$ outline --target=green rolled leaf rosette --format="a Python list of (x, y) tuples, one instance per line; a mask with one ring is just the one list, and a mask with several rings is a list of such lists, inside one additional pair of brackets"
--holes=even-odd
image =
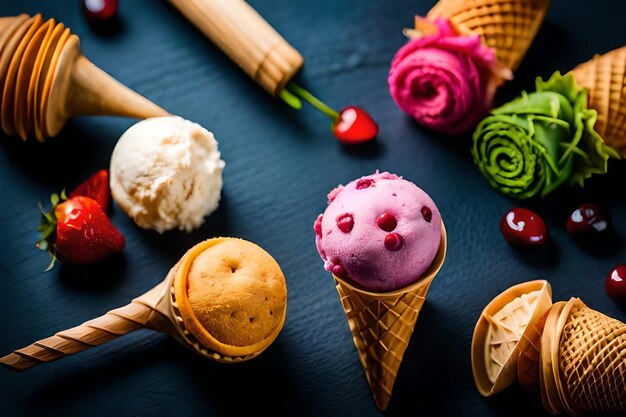
[(609, 158), (620, 158), (614, 150), (607, 146), (593, 128), (597, 118), (596, 110), (587, 108), (587, 89), (579, 88), (572, 74), (562, 75), (557, 71), (546, 81), (536, 78), (536, 92), (523, 92), (520, 97), (492, 111), (477, 127), (473, 135), (472, 154), (475, 163), (493, 188), (516, 199), (525, 199), (538, 195), (543, 197), (564, 184), (583, 186), (584, 180), (595, 174), (606, 174)]

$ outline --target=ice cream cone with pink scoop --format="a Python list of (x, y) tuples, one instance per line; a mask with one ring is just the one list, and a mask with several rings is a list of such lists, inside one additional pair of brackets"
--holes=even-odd
[(267, 349), (278, 336), (284, 324), (286, 310), (287, 290), (283, 273), (272, 256), (254, 243), (236, 238), (213, 238), (199, 243), (190, 249), (169, 272), (164, 280), (154, 288), (125, 306), (111, 311), (102, 316), (34, 343), (0, 358), (0, 363), (14, 370), (24, 371), (42, 363), (59, 359), (102, 344), (141, 328), (159, 331), (171, 335), (191, 350), (209, 359), (226, 363), (240, 362), (254, 358)]
[(324, 268), (332, 274), (358, 352), (358, 356), (378, 408), (385, 410), (391, 398), (394, 382), (430, 285), (444, 262), (447, 247), (446, 232), (437, 206), (424, 191), (411, 182), (388, 172), (377, 172), (334, 189), (328, 196), (329, 204), (324, 213), (317, 218), (314, 225), (317, 249), (324, 262)]
[(390, 93), (399, 107), (422, 125), (447, 134), (458, 134), (472, 128), (492, 107), (494, 96), (498, 87), (511, 78), (530, 46), (546, 15), (550, 0), (440, 0), (428, 13), (426, 17), (415, 17), (415, 28), (404, 30), (409, 41), (398, 50), (392, 61), (388, 79)]

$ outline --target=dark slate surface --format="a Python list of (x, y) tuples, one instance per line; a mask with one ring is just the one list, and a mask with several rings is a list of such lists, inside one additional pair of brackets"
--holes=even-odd
[[(200, 240), (221, 234), (253, 240), (274, 255), (285, 271), (289, 292), (286, 325), (274, 344), (257, 359), (233, 366), (203, 360), (161, 334), (141, 330), (104, 346), (19, 374), (0, 368), (1, 415), (90, 415), (94, 416), (239, 415), (253, 407), (261, 415), (364, 416), (381, 414), (374, 406), (334, 287), (315, 250), (312, 222), (325, 206), (329, 189), (377, 169), (393, 171), (417, 183), (433, 197), (442, 213), (449, 235), (448, 259), (431, 288), (395, 384), (388, 415), (463, 416), (542, 415), (539, 399), (516, 386), (488, 401), (477, 394), (471, 377), (469, 349), (475, 320), (491, 298), (512, 284), (541, 277), (550, 279), (556, 300), (579, 296), (591, 306), (619, 319), (626, 320), (626, 311), (608, 299), (603, 288), (604, 276), (613, 265), (626, 262), (626, 212), (625, 163), (611, 162), (610, 174), (590, 181), (586, 190), (564, 190), (545, 200), (524, 202), (547, 219), (552, 244), (534, 253), (514, 251), (502, 238), (497, 227), (502, 214), (516, 203), (492, 190), (471, 162), (467, 135), (449, 139), (421, 128), (394, 106), (385, 83), (390, 59), (404, 41), (401, 30), (412, 23), (414, 13), (426, 13), (434, 1), (318, 0), (250, 1), (305, 57), (306, 65), (298, 80), (336, 108), (353, 102), (367, 108), (381, 125), (379, 143), (357, 150), (343, 149), (328, 132), (326, 118), (310, 108), (295, 112), (266, 94), (162, 0), (122, 1), (123, 28), (112, 37), (97, 36), (87, 25), (76, 2), (11, 0), (0, 3), (1, 15), (41, 12), (66, 23), (80, 36), (83, 51), (93, 62), (129, 86), (173, 112), (202, 124), (215, 133), (225, 160), (223, 204), (204, 226), (192, 233), (172, 232), (163, 235), (139, 229), (115, 206), (112, 220), (128, 239), (124, 255), (98, 268), (57, 267), (46, 274), (47, 255), (36, 250), (37, 203), (54, 191), (74, 185), (107, 164), (116, 140), (135, 120), (105, 117), (87, 117), (71, 121), (59, 137), (43, 145), (5, 137), (0, 141), (0, 193), (4, 202), (0, 211), (0, 294), (0, 350), (3, 354), (118, 307), (157, 284), (184, 251)], [(554, 2), (544, 26), (514, 80), (498, 93), (500, 102), (533, 85), (534, 76), (568, 69), (598, 53), (626, 44), (625, 3), (619, 0)], [(566, 213), (582, 201), (598, 200), (616, 219), (615, 235), (599, 247), (582, 247), (564, 232)]]

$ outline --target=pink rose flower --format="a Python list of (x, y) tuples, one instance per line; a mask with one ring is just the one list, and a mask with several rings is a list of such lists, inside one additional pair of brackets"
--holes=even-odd
[(400, 108), (424, 126), (449, 134), (456, 134), (472, 128), (492, 107), (494, 95), (497, 87), (511, 77), (511, 71), (500, 67), (493, 50), (482, 44), (479, 35), (460, 35), (447, 19), (439, 18), (433, 21), (416, 17), (416, 31), (408, 30), (407, 35), (414, 38), (398, 50), (391, 64), (388, 80), (391, 95)]

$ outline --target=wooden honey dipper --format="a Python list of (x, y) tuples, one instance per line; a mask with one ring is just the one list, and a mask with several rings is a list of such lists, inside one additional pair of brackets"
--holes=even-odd
[(203, 356), (216, 361), (230, 363), (245, 361), (257, 356), (271, 345), (281, 330), (285, 321), (287, 290), (283, 273), (273, 257), (254, 243), (239, 238), (212, 238), (204, 241), (189, 249), (171, 270), (162, 282), (127, 305), (110, 311), (104, 315), (39, 341), (0, 358), (0, 362), (13, 370), (24, 371), (44, 362), (49, 362), (94, 347), (141, 328), (151, 329), (171, 335), (188, 348)]
[(109, 115), (138, 118), (165, 116), (169, 113), (117, 81), (89, 61), (80, 51), (79, 38), (61, 23), (56, 23), (54, 18), (44, 22), (40, 14), (31, 17), (23, 13), (18, 16), (0, 18), (0, 86), (2, 90), (0, 105), (0, 116), (4, 132), (9, 135), (18, 135), (24, 140), (33, 135), (40, 141), (58, 134), (68, 119), (82, 115)]

